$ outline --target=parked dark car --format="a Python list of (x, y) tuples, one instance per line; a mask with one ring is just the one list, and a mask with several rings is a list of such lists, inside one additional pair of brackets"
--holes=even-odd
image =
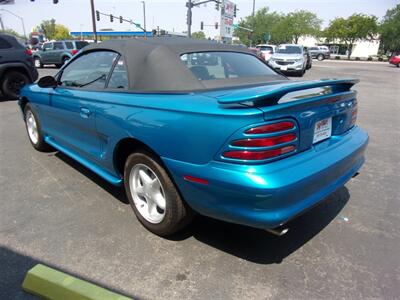
[(70, 59), (81, 49), (89, 44), (88, 42), (84, 41), (77, 41), (71, 40), (69, 41), (62, 41), (48, 42), (43, 44), (42, 49), (38, 51), (33, 54), (34, 62), (36, 67), (40, 68), (47, 64), (54, 64), (58, 67), (61, 67), (64, 63)]
[[(125, 187), (126, 194), (139, 221), (152, 232), (162, 236), (170, 235), (186, 225), (192, 218), (194, 212), (218, 219), (268, 230), (279, 235), (288, 231), (284, 224), (317, 204), (353, 177), (363, 164), (368, 134), (356, 125), (357, 109), (356, 92), (350, 88), (359, 81), (355, 79), (326, 79), (306, 81), (291, 81), (276, 72), (246, 48), (206, 41), (177, 38), (149, 38), (112, 40), (88, 46), (63, 66), (55, 77), (47, 76), (40, 79), (38, 83), (24, 87), (19, 101), (30, 142), (36, 150), (45, 150), (50, 146), (66, 154), (114, 185)], [(306, 67), (302, 52), (289, 55), (300, 60), (300, 69)]]
[(19, 92), (20, 90), (25, 84), (34, 82), (38, 77), (38, 73), (33, 63), (32, 54), (31, 50), (28, 49), (13, 36), (5, 34), (0, 34), (0, 88), (3, 96), (9, 99), (14, 99), (18, 98)]
[(326, 46), (314, 46), (308, 48), (310, 54), (312, 58), (316, 58), (317, 60), (321, 61), (325, 59), (329, 59), (330, 57), (330, 51), (328, 47)]

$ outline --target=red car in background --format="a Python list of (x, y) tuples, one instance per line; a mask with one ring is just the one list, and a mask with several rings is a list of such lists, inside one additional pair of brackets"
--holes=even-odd
[(398, 51), (394, 53), (393, 54), (390, 59), (389, 62), (391, 64), (396, 65), (394, 66), (400, 67), (400, 51)]

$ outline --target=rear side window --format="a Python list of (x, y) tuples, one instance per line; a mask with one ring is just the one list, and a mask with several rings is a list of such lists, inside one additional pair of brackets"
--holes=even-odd
[(2, 38), (0, 38), (0, 49), (5, 49), (12, 48), (12, 46), (9, 42)]
[(86, 46), (90, 44), (89, 43), (85, 41), (77, 41), (75, 42), (76, 48), (77, 49), (79, 49), (77, 50), (81, 49)]
[(271, 75), (275, 75), (277, 74), (256, 57), (252, 55), (243, 53), (233, 52), (200, 52), (198, 53), (189, 53), (181, 55), (181, 59), (192, 72), (198, 80), (202, 80), (225, 79), (236, 78)]
[(62, 86), (83, 88), (88, 89), (100, 89), (104, 88), (112, 66), (118, 55), (117, 53), (109, 51), (95, 51), (81, 56), (67, 65), (64, 69), (59, 80)]
[(71, 42), (65, 42), (66, 48), (69, 49), (74, 49), (73, 43)]
[(128, 77), (126, 67), (124, 61), (121, 57), (115, 66), (111, 76), (107, 87), (111, 89), (127, 89), (128, 87)]
[(48, 50), (54, 49), (53, 48), (53, 43), (46, 43), (43, 45), (43, 49)]
[(57, 50), (63, 50), (64, 48), (64, 46), (62, 42), (54, 42), (54, 48), (52, 49)]

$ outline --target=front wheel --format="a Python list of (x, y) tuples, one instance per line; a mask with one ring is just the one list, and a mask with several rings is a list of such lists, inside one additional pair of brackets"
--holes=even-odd
[(41, 125), (37, 115), (34, 111), (29, 103), (27, 103), (24, 110), (25, 123), (28, 136), (32, 146), (37, 150), (40, 151), (47, 151), (51, 150), (51, 147), (44, 141), (44, 137), (41, 130)]
[(34, 57), (34, 64), (36, 68), (42, 68), (43, 66), (41, 59), (38, 57)]
[(124, 183), (126, 194), (138, 220), (150, 231), (160, 236), (169, 236), (185, 226), (191, 221), (193, 214), (191, 210), (181, 198), (169, 176), (157, 158), (150, 154), (145, 152), (138, 152), (130, 155), (125, 163), (124, 176)]
[(323, 54), (319, 54), (317, 57), (317, 60), (320, 61), (324, 60), (324, 55)]

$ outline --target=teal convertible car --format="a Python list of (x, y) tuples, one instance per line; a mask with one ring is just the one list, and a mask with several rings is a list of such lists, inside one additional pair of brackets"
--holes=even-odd
[(291, 81), (275, 71), (244, 47), (180, 38), (149, 38), (108, 41), (87, 46), (65, 64), (55, 77), (42, 77), (38, 83), (23, 87), (19, 103), (22, 110), (30, 142), (36, 150), (46, 150), (51, 146), (71, 157), (114, 185), (123, 185), (132, 207), (139, 221), (153, 233), (163, 236), (172, 234), (187, 224), (196, 212), (214, 218), (264, 229), (280, 234), (286, 231), (285, 223), (317, 204), (355, 175), (363, 164), (368, 135), (356, 125), (357, 109), (356, 92), (351, 89), (357, 79), (325, 79), (309, 81)]

